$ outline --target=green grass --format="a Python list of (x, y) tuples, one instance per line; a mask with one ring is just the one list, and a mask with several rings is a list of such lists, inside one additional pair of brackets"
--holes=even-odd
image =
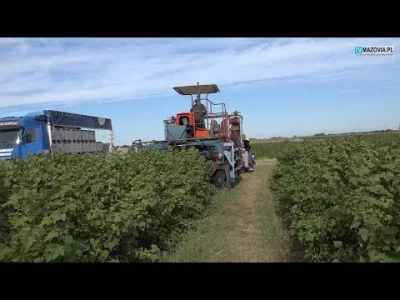
[(242, 175), (242, 180), (236, 187), (230, 190), (220, 191), (215, 197), (212, 205), (205, 217), (195, 223), (195, 227), (183, 236), (177, 247), (164, 256), (163, 261), (168, 262), (284, 262), (292, 260), (291, 247), (291, 241), (276, 211), (276, 203), (268, 185), (268, 180), (275, 165), (276, 160), (259, 160), (255, 172)]

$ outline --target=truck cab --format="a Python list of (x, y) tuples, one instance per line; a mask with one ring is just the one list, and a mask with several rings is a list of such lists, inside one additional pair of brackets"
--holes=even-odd
[(23, 159), (29, 154), (49, 153), (50, 146), (47, 132), (46, 131), (46, 123), (40, 120), (34, 119), (38, 116), (43, 115), (43, 112), (39, 112), (23, 113), (25, 112), (14, 113), (10, 113), (0, 118), (0, 159), (7, 160), (16, 157)]

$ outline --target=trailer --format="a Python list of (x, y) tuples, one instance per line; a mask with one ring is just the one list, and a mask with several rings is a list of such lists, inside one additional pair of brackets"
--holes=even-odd
[[(225, 103), (213, 103), (207, 95), (221, 92), (216, 84), (204, 85), (198, 85), (175, 87), (173, 88), (179, 95), (190, 96), (192, 109), (188, 112), (181, 112), (170, 118), (164, 120), (164, 133), (165, 139), (160, 141), (148, 141), (144, 142), (139, 139), (133, 142), (132, 147), (135, 151), (141, 151), (150, 148), (164, 150), (170, 147), (177, 149), (197, 148), (208, 160), (213, 162), (211, 173), (212, 182), (219, 187), (230, 187), (236, 183), (241, 173), (248, 169), (245, 158), (246, 152), (242, 141), (243, 129), (243, 116), (237, 111), (231, 114), (227, 112)], [(206, 112), (203, 116), (196, 112), (193, 95), (196, 95), (199, 101), (206, 108)]]
[[(97, 153), (109, 153), (113, 152), (114, 136), (111, 119), (84, 115), (68, 112), (52, 110), (41, 110), (39, 111), (9, 113), (0, 117), (0, 159), (6, 160), (16, 157), (25, 160), (28, 154), (53, 154), (59, 152), (74, 154)], [(106, 132), (107, 142), (99, 141), (96, 135), (96, 131)]]

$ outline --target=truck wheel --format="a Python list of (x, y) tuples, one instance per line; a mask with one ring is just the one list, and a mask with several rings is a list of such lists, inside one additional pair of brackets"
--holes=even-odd
[(212, 177), (212, 183), (218, 187), (219, 188), (224, 188), (226, 183), (226, 174), (224, 170), (218, 170)]

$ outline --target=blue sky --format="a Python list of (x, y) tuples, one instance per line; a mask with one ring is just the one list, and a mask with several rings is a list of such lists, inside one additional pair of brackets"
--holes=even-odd
[(396, 53), (392, 56), (354, 56), (354, 46), (393, 46), (396, 51), (400, 45), (400, 39), (341, 39), (335, 38), (327, 39), (296, 38), (292, 39), (221, 38), (206, 39), (136, 39), (132, 38), (104, 39), (60, 39), (21, 39), (0, 38), (0, 115), (9, 111), (47, 108), (112, 118), (117, 145), (130, 144), (135, 139), (151, 140), (163, 138), (163, 119), (190, 108), (190, 99), (176, 94), (171, 87), (175, 86), (217, 83), (222, 93), (210, 96), (213, 101), (226, 103), (228, 112), (240, 111), (244, 117), (244, 127), (246, 135), (259, 138), (277, 136), (309, 135), (321, 132), (333, 133), (382, 129), (386, 128), (397, 129), (400, 123), (400, 55)]

